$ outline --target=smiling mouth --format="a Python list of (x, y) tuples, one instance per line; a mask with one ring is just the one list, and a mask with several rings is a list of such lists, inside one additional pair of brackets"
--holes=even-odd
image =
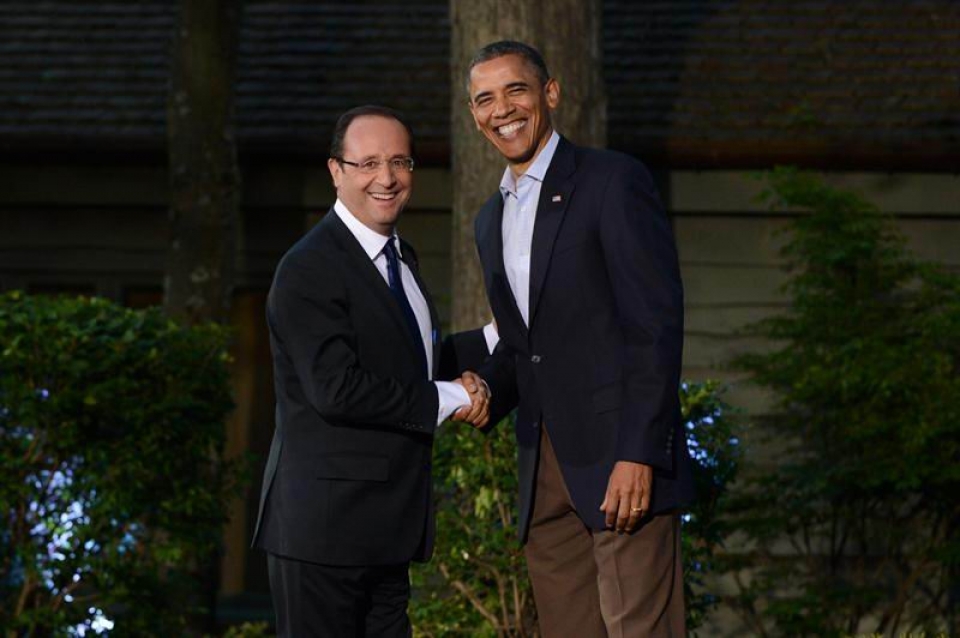
[(496, 128), (497, 134), (502, 138), (508, 139), (515, 136), (516, 133), (526, 125), (526, 120), (522, 120), (514, 122)]
[(391, 201), (397, 197), (397, 193), (380, 193), (372, 192), (368, 194), (374, 199), (381, 201)]

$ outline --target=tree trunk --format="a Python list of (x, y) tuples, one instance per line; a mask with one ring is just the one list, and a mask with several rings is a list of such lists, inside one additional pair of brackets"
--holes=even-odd
[(452, 247), (452, 329), (459, 330), (473, 328), (488, 322), (490, 317), (474, 241), (473, 222), (480, 207), (496, 190), (506, 162), (476, 129), (467, 105), (466, 70), (472, 55), (483, 45), (501, 39), (519, 40), (535, 47), (544, 55), (550, 74), (560, 82), (561, 102), (554, 116), (554, 125), (559, 132), (579, 144), (604, 147), (606, 140), (606, 101), (602, 78), (600, 33), (601, 3), (597, 0), (553, 0), (546, 2), (530, 0), (450, 0), (452, 93), (451, 122), (453, 192)]
[(233, 118), (233, 96), (239, 32), (240, 4), (229, 0), (180, 1), (178, 20), (172, 48), (171, 84), (167, 102), (167, 131), (171, 195), (170, 219), (171, 229), (165, 280), (164, 310), (168, 315), (189, 323), (213, 320), (224, 321), (227, 317), (240, 247), (242, 225), (238, 209), (239, 174), (237, 165)]
[[(228, 320), (235, 275), (241, 253), (242, 218), (239, 212), (239, 176), (234, 129), (234, 96), (241, 3), (230, 0), (180, 0), (171, 56), (172, 64), (167, 102), (167, 133), (170, 185), (170, 236), (164, 285), (164, 313), (186, 324)], [(198, 630), (209, 633), (216, 629), (216, 608), (219, 589), (220, 557), (215, 553), (197, 565), (198, 590), (205, 613), (196, 620)]]

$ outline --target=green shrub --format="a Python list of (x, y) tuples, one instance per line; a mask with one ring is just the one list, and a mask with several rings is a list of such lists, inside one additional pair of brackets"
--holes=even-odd
[(270, 631), (267, 622), (249, 622), (230, 627), (224, 631), (222, 638), (265, 638), (274, 634)]
[(789, 224), (784, 256), (788, 263), (789, 311), (755, 325), (750, 332), (769, 338), (774, 347), (770, 352), (743, 356), (737, 363), (777, 397), (775, 413), (757, 422), (772, 458), (753, 460), (743, 473), (749, 477), (736, 505), (736, 522), (755, 550), (742, 558), (739, 608), (755, 634), (835, 636), (874, 631), (887, 635), (917, 630), (957, 632), (956, 580), (960, 548), (960, 281), (955, 275), (911, 257), (889, 219), (857, 195), (829, 187), (811, 175), (780, 169), (769, 175), (769, 201), (775, 206), (804, 211)]
[[(431, 562), (413, 569), (414, 593), (411, 614), (415, 630), (423, 636), (532, 636), (536, 629), (536, 611), (522, 551), (517, 539), (517, 488), (516, 449), (512, 424), (506, 421), (486, 436), (466, 427), (448, 424), (439, 432), (434, 455), (434, 473), (438, 505), (438, 529), (436, 550)], [(718, 517), (723, 505), (726, 485), (735, 475), (739, 443), (733, 435), (727, 407), (718, 396), (716, 384), (684, 384), (680, 393), (692, 451), (696, 461), (696, 478), (700, 499), (684, 517), (684, 567), (690, 629), (699, 625), (708, 609), (715, 603), (715, 597), (703, 589), (703, 578), (712, 568), (713, 551), (726, 533)]]
[(215, 550), (225, 518), (225, 502), (236, 468), (221, 461), (225, 416), (231, 408), (225, 333), (217, 326), (183, 328), (165, 319), (157, 310), (133, 311), (100, 299), (31, 297), (14, 292), (0, 297), (0, 497), (0, 625), (12, 635), (57, 635), (100, 632), (112, 628), (115, 635), (180, 635), (197, 604), (194, 570)]
[(683, 417), (686, 425), (688, 446), (694, 461), (694, 478), (697, 491), (696, 501), (682, 517), (682, 551), (688, 632), (696, 636), (696, 629), (702, 625), (709, 613), (719, 602), (718, 596), (708, 588), (707, 576), (717, 572), (716, 558), (724, 540), (732, 531), (725, 515), (729, 498), (728, 488), (737, 476), (742, 450), (736, 431), (733, 409), (723, 401), (719, 384), (713, 380), (702, 383), (683, 383), (680, 394)]

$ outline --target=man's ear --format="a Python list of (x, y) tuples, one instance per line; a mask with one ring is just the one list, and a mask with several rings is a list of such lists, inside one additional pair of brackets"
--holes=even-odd
[(561, 91), (560, 86), (557, 80), (551, 77), (544, 86), (544, 90), (546, 95), (548, 108), (552, 110), (556, 109), (560, 102)]
[(476, 117), (476, 113), (475, 106), (472, 99), (468, 98), (467, 103), (476, 128), (478, 130), (482, 130), (479, 122)]
[(331, 175), (335, 188), (339, 188), (340, 183), (342, 179), (342, 167), (337, 160), (333, 158), (329, 158), (327, 163), (328, 169)]

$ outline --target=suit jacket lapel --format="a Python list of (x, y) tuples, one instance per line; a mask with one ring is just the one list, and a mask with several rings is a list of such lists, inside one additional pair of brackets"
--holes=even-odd
[(434, 303), (420, 275), (418, 258), (412, 247), (406, 242), (401, 240), (403, 259), (410, 269), (428, 306), (431, 321), (432, 371), (435, 378), (439, 368), (441, 335), (439, 317)]
[(365, 251), (350, 231), (339, 218), (332, 208), (320, 223), (330, 223), (347, 258), (353, 265), (351, 270), (359, 276), (366, 287), (372, 291), (385, 307), (386, 312), (393, 320), (398, 331), (406, 337), (402, 340), (409, 348), (411, 357), (419, 357), (403, 312), (391, 292), (387, 283)]
[[(504, 206), (502, 195), (498, 192), (480, 215), (490, 216), (483, 228), (483, 235), (479, 238), (479, 242), (484, 248), (484, 253), (491, 255), (488, 262), (482, 265), (489, 271), (485, 278), (490, 286), (489, 294), (491, 305), (496, 304), (496, 299), (500, 299), (505, 305), (510, 318), (517, 327), (523, 343), (527, 342), (528, 330), (518, 307), (507, 277), (504, 263), (502, 226)], [(498, 328), (501, 333), (507, 328), (502, 317), (498, 319)]]
[(571, 177), (575, 169), (574, 147), (565, 138), (561, 138), (546, 174), (541, 189), (535, 221), (531, 252), (529, 323), (533, 327), (537, 309), (557, 234), (568, 206), (575, 184)]
[(483, 265), (492, 273), (501, 274), (505, 272), (503, 257), (502, 226), (503, 210), (504, 206), (502, 197), (498, 191), (497, 196), (490, 198), (479, 215), (481, 223), (478, 229), (478, 242), (484, 252), (490, 255), (489, 261)]

